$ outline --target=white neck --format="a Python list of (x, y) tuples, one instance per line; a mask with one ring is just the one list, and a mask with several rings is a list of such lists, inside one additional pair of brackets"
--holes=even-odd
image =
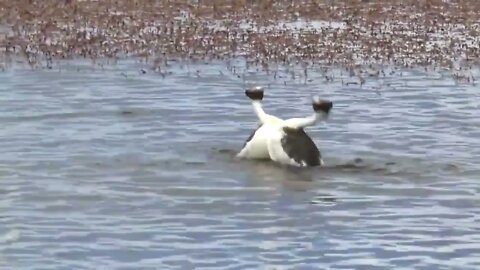
[(317, 122), (326, 118), (326, 114), (322, 112), (316, 112), (310, 116), (302, 118), (295, 118), (289, 119), (285, 121), (285, 125), (292, 128), (303, 128), (309, 126), (315, 125)]
[(257, 116), (262, 124), (266, 122), (267, 120), (267, 115), (264, 111), (262, 107), (262, 106), (261, 102), (256, 100), (252, 100), (252, 104), (255, 112)]

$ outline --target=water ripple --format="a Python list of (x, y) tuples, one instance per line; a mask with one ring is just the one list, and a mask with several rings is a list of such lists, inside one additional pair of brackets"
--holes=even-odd
[[(139, 64), (126, 61), (111, 69), (97, 70), (74, 65), (58, 71), (25, 71), (20, 69), (0, 75), (2, 95), (1, 120), (5, 127), (1, 134), (0, 269), (34, 269), (44, 266), (60, 269), (185, 269), (206, 267), (225, 269), (387, 269), (479, 269), (480, 263), (479, 192), (477, 158), (480, 154), (478, 137), (479, 113), (478, 91), (468, 86), (456, 84), (448, 78), (427, 79), (420, 73), (406, 72), (401, 76), (367, 80), (366, 85), (323, 84), (320, 76), (310, 75), (312, 83), (273, 81), (262, 73), (246, 72), (243, 81), (229, 74), (222, 65), (214, 64), (189, 68), (202, 70), (199, 74), (173, 69), (169, 76), (136, 72)], [(310, 95), (320, 94), (334, 101), (335, 106), (330, 120), (308, 130), (320, 147), (326, 163), (326, 167), (302, 170), (281, 167), (269, 162), (240, 161), (233, 157), (257, 123), (242, 88), (255, 82), (268, 85), (264, 103), (267, 111), (285, 118), (310, 114)]]

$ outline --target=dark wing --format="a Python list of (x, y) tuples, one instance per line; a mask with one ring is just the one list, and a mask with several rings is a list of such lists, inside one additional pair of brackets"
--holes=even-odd
[(253, 138), (256, 132), (262, 125), (259, 125), (251, 134), (247, 139), (242, 147), (243, 149), (249, 141)]
[(283, 129), (286, 135), (282, 138), (281, 143), (284, 150), (286, 154), (296, 162), (300, 164), (304, 162), (309, 166), (315, 166), (320, 165), (320, 159), (321, 157), (320, 152), (315, 144), (309, 136), (305, 132), (303, 129), (296, 129), (285, 127)]

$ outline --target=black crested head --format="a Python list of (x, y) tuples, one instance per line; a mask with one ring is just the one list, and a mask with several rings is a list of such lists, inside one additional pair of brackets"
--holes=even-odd
[(245, 91), (246, 96), (252, 100), (262, 101), (264, 95), (264, 91), (262, 87), (258, 86), (254, 87), (253, 87), (246, 90)]
[(322, 112), (328, 115), (333, 106), (333, 102), (332, 102), (328, 100), (321, 99), (317, 96), (316, 95), (313, 99), (312, 106), (315, 112)]

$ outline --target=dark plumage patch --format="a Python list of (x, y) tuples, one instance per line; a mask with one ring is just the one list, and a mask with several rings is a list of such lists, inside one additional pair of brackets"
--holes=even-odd
[(320, 165), (320, 160), (321, 156), (320, 152), (315, 144), (309, 136), (305, 132), (303, 129), (296, 129), (285, 127), (283, 129), (286, 135), (281, 139), (281, 144), (286, 154), (296, 162), (300, 164), (304, 162), (309, 166), (315, 166)]
[(264, 94), (263, 90), (251, 89), (249, 89), (245, 91), (246, 96), (252, 100), (262, 100), (264, 95)]
[(323, 101), (315, 102), (312, 105), (312, 106), (315, 112), (321, 111), (327, 114), (328, 114), (333, 106), (333, 104), (331, 101), (321, 100)]

